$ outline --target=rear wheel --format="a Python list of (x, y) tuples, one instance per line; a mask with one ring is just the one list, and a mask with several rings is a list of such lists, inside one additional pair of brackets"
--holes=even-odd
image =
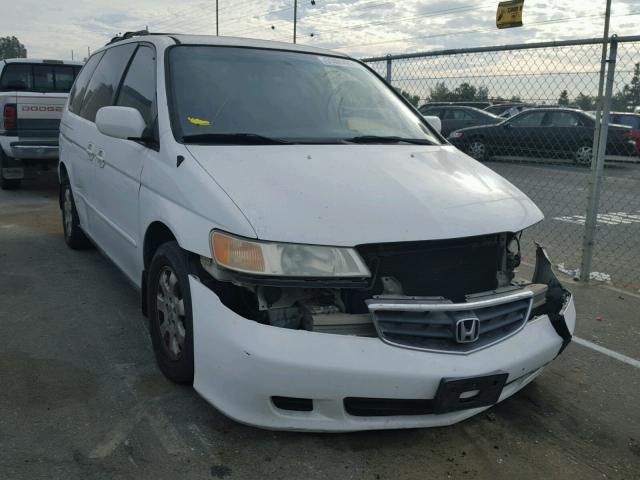
[(488, 159), (488, 150), (485, 141), (481, 138), (473, 138), (470, 142), (467, 149), (470, 156), (479, 161), (484, 161)]
[(592, 145), (588, 144), (584, 144), (578, 148), (574, 154), (574, 161), (577, 165), (586, 166), (592, 165), (591, 164), (593, 156), (593, 149)]
[(175, 382), (189, 384), (193, 382), (194, 368), (192, 318), (190, 289), (188, 279), (188, 254), (174, 241), (166, 243), (159, 247), (151, 262), (147, 287), (150, 328), (150, 333), (157, 362), (160, 369), (166, 377)]
[(3, 167), (4, 169), (3, 162), (2, 154), (0, 151), (0, 188), (3, 190), (13, 190), (21, 188), (22, 179), (6, 179), (2, 173)]
[(73, 196), (69, 182), (65, 180), (61, 185), (61, 199), (62, 217), (64, 237), (66, 244), (71, 248), (76, 250), (87, 249), (92, 245), (81, 228)]

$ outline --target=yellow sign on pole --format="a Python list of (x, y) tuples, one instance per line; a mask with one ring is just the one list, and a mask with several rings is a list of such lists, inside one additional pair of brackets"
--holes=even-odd
[(522, 17), (524, 2), (524, 0), (507, 0), (499, 3), (496, 15), (496, 25), (498, 29), (510, 28), (523, 26)]

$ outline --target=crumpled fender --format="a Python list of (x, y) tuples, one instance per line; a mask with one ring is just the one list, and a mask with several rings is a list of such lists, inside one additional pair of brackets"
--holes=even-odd
[(562, 338), (563, 342), (558, 354), (559, 356), (571, 341), (572, 335), (565, 318), (565, 307), (570, 303), (571, 293), (565, 289), (553, 271), (551, 262), (545, 249), (540, 244), (536, 243), (537, 247), (536, 252), (536, 263), (532, 281), (533, 283), (544, 284), (548, 285), (548, 290), (546, 296), (546, 303), (543, 308), (557, 334)]

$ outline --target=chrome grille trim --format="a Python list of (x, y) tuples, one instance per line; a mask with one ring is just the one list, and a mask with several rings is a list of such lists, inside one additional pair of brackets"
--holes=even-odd
[[(466, 355), (491, 346), (504, 340), (520, 331), (526, 324), (531, 314), (534, 295), (530, 289), (520, 289), (503, 293), (492, 292), (482, 296), (474, 296), (463, 303), (454, 303), (443, 298), (386, 296), (375, 297), (366, 301), (378, 335), (384, 342), (399, 347), (431, 352)], [(466, 314), (473, 313), (479, 320), (480, 337), (474, 343), (456, 343), (455, 338), (455, 317)], [(439, 348), (428, 346), (429, 342), (439, 345)], [(440, 314), (428, 318), (433, 311)], [(398, 317), (389, 316), (389, 314), (397, 313)], [(504, 333), (496, 331), (506, 329)]]

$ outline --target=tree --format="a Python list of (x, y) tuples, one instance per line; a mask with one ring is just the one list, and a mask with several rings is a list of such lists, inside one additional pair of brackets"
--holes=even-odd
[(407, 99), (410, 103), (416, 107), (417, 107), (420, 100), (420, 99), (419, 95), (414, 95), (404, 90), (400, 89), (399, 92), (400, 90), (401, 95)]
[(438, 101), (451, 101), (451, 96), (452, 92), (447, 88), (444, 82), (437, 82), (434, 88), (430, 89), (429, 100), (433, 102)]
[(596, 99), (592, 96), (583, 94), (581, 91), (578, 96), (574, 99), (574, 103), (576, 107), (582, 110), (587, 111), (595, 110), (596, 106)]
[(630, 83), (624, 86), (622, 92), (626, 96), (627, 100), (628, 106), (632, 108), (636, 106), (640, 106), (640, 63), (636, 63), (634, 67), (634, 72)]
[(444, 82), (437, 82), (434, 88), (430, 89), (429, 101), (433, 102), (438, 101), (486, 101), (489, 96), (489, 92), (488, 88), (484, 86), (476, 87), (466, 82), (461, 83), (460, 85), (453, 90), (449, 90)]
[(558, 103), (559, 106), (567, 106), (569, 105), (569, 101), (568, 94), (567, 90), (563, 90), (561, 93), (557, 103)]
[(13, 58), (27, 58), (27, 51), (24, 45), (14, 36), (7, 36), (5, 37), (0, 37), (0, 59)]

